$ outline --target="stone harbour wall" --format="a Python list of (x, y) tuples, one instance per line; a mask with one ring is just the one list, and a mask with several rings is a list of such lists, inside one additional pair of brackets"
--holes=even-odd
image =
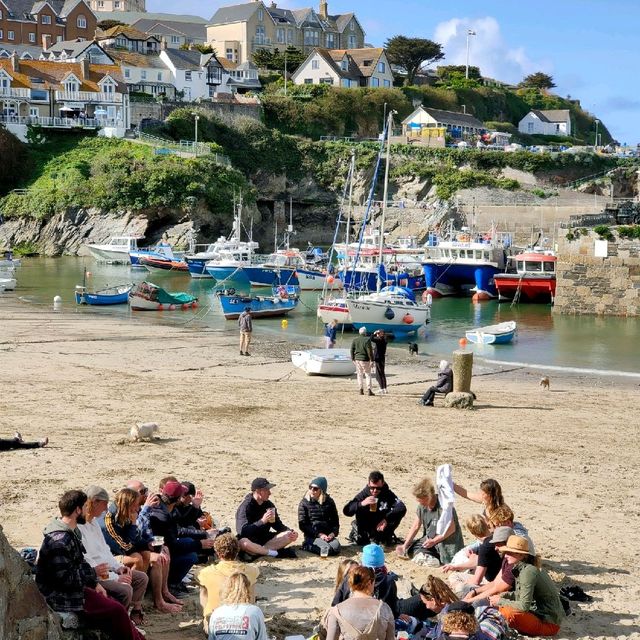
[(607, 242), (607, 257), (595, 257), (596, 241), (600, 239), (594, 232), (590, 231), (585, 235), (578, 234), (578, 238), (571, 241), (561, 237), (558, 244), (557, 283), (556, 296), (553, 309), (553, 313), (572, 315), (604, 315), (640, 317), (640, 241), (619, 238), (612, 227), (615, 240)]

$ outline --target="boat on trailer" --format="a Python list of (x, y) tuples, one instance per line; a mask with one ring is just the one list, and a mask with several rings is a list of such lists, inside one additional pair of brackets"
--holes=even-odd
[(354, 374), (356, 369), (355, 364), (351, 359), (350, 349), (309, 349), (307, 350), (297, 350), (291, 351), (291, 359), (294, 366), (303, 370), (308, 375), (345, 376), (349, 376)]
[(83, 304), (95, 306), (105, 306), (121, 304), (125, 304), (128, 302), (129, 294), (134, 285), (130, 283), (103, 288), (93, 292), (88, 291), (86, 287), (82, 285), (77, 285), (75, 289), (75, 296), (76, 304)]
[(506, 344), (512, 342), (517, 328), (517, 323), (514, 321), (508, 321), (497, 324), (470, 330), (465, 332), (466, 339), (470, 342), (476, 344)]

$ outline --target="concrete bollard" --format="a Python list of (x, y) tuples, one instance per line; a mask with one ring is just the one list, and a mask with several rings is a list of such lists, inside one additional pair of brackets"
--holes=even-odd
[(452, 366), (453, 376), (453, 391), (458, 392), (471, 393), (471, 386), (473, 363), (473, 352), (461, 350), (453, 351), (453, 362)]

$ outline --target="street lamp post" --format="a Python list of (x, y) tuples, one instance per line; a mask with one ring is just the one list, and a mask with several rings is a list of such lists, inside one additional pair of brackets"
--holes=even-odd
[(459, 105), (461, 106), (463, 110), (463, 114), (466, 114), (466, 106), (465, 104), (461, 104), (463, 105)]
[(595, 144), (596, 150), (598, 147), (598, 133), (599, 119), (595, 119)]
[(284, 92), (285, 98), (287, 95), (287, 51), (285, 47), (284, 58)]
[(198, 124), (199, 118), (200, 116), (196, 113), (194, 114), (195, 130), (195, 141), (194, 148), (195, 154), (197, 157), (198, 153)]
[(469, 77), (469, 60), (470, 40), (470, 36), (475, 36), (476, 32), (468, 28), (466, 39), (466, 59), (465, 78), (468, 79)]

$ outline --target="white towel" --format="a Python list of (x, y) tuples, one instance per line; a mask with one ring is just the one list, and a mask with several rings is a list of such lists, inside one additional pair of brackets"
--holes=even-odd
[(449, 527), (453, 519), (453, 511), (455, 500), (455, 495), (453, 486), (452, 469), (451, 464), (446, 464), (438, 467), (436, 471), (436, 481), (438, 493), (438, 499), (442, 512), (438, 520), (436, 527), (436, 535), (442, 535)]

